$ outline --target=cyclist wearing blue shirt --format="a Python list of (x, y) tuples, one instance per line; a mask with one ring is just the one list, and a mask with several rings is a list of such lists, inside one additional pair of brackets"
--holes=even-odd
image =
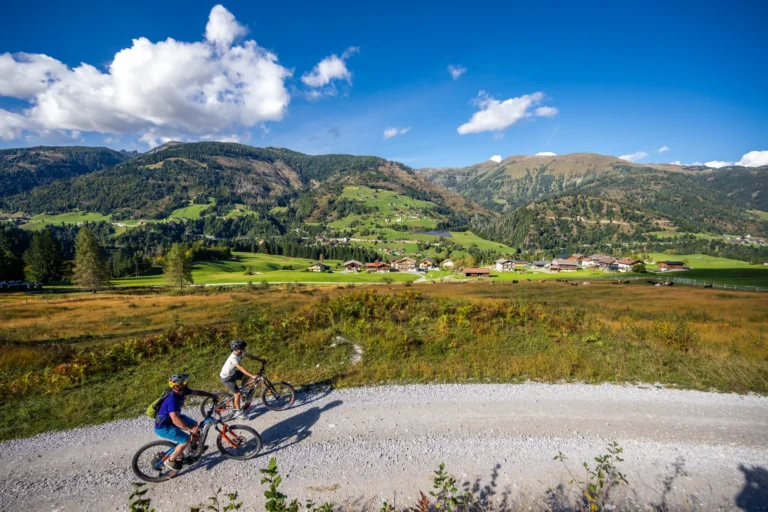
[(192, 395), (216, 398), (214, 394), (200, 390), (188, 389), (189, 374), (174, 374), (169, 379), (169, 386), (173, 391), (161, 403), (156, 416), (155, 425), (155, 432), (159, 437), (168, 439), (178, 444), (164, 464), (170, 469), (177, 471), (181, 469), (181, 463), (177, 460), (190, 441), (190, 434), (196, 434), (198, 430), (198, 425), (196, 421), (181, 413), (186, 396)]

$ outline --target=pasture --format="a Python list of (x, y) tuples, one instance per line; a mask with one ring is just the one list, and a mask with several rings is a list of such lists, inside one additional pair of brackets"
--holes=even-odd
[[(574, 286), (554, 282), (522, 281), (518, 283), (461, 282), (349, 288), (344, 286), (313, 287), (292, 285), (222, 289), (191, 289), (182, 294), (158, 290), (25, 296), (0, 295), (0, 344), (0, 412), (6, 420), (0, 428), (1, 439), (139, 415), (163, 386), (168, 374), (178, 370), (193, 374), (196, 387), (219, 389), (216, 372), (226, 356), (228, 340), (238, 336), (249, 341), (253, 351), (271, 359), (270, 375), (299, 385), (330, 380), (337, 386), (416, 382), (514, 382), (522, 380), (608, 382), (649, 382), (687, 388), (768, 394), (768, 294), (727, 292), (680, 287), (654, 287), (641, 284), (613, 285), (608, 283)], [(349, 367), (349, 348), (332, 344), (337, 335), (356, 340), (364, 348), (363, 365)]]

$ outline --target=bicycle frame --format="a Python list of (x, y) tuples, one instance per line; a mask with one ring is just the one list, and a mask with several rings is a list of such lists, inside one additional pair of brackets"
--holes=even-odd
[[(192, 462), (196, 462), (202, 454), (205, 447), (205, 442), (212, 426), (221, 434), (222, 438), (235, 448), (239, 444), (229, 436), (229, 426), (222, 421), (211, 416), (209, 416), (202, 421), (199, 426), (202, 427), (202, 432), (198, 435), (197, 446), (193, 452), (188, 454), (184, 459), (192, 459)], [(164, 456), (154, 466), (159, 469), (175, 450), (177, 445), (166, 451)], [(223, 425), (223, 429), (219, 429), (219, 424)]]

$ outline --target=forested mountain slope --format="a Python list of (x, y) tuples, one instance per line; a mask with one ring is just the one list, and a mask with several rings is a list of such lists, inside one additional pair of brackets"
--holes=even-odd
[(54, 181), (78, 176), (118, 164), (130, 158), (127, 154), (101, 147), (49, 147), (40, 146), (36, 147), (0, 150), (0, 198), (21, 193), (39, 186), (48, 184)]
[(301, 207), (309, 215), (324, 196), (330, 197), (344, 185), (361, 185), (386, 188), (412, 197), (431, 201), (445, 209), (445, 214), (472, 215), (484, 210), (468, 199), (428, 182), (405, 166), (376, 157), (344, 155), (327, 155), (313, 156), (278, 148), (258, 148), (232, 143), (203, 142), (199, 143), (171, 144), (99, 172), (58, 181), (5, 199), (1, 209), (8, 211), (21, 211), (28, 214), (45, 212), (52, 213), (79, 210), (111, 214), (113, 219), (130, 218), (161, 218), (193, 201), (205, 203), (212, 197), (220, 208), (235, 204)]

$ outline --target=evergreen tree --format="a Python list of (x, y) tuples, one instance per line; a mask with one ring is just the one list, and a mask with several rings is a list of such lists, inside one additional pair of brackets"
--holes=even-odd
[(59, 281), (62, 279), (62, 259), (61, 246), (49, 229), (44, 229), (39, 232), (34, 234), (29, 248), (24, 254), (24, 259), (27, 265), (31, 266), (31, 279), (45, 283)]
[(75, 241), (75, 256), (73, 272), (73, 283), (84, 288), (91, 290), (95, 293), (97, 289), (109, 286), (109, 273), (105, 259), (93, 233), (89, 228), (85, 227), (79, 231)]
[(186, 253), (180, 244), (174, 244), (164, 258), (164, 273), (167, 280), (173, 285), (178, 285), (181, 289), (185, 283), (193, 283), (191, 272), (192, 267), (191, 260)]

